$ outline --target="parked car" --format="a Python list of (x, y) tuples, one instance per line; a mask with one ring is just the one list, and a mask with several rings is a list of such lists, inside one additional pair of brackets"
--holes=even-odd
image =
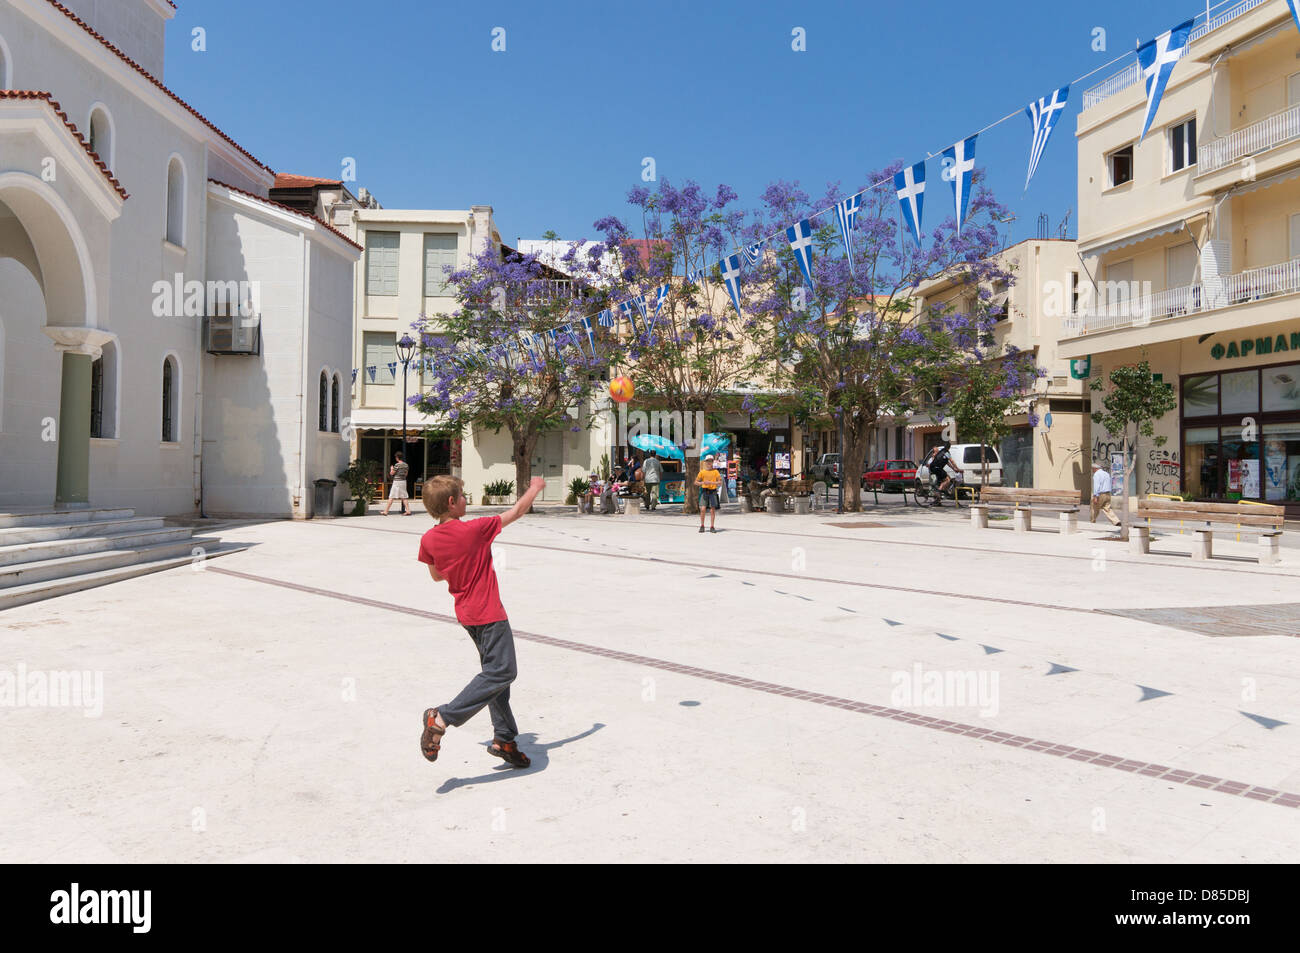
[(910, 460), (896, 459), (879, 461), (866, 469), (862, 476), (862, 488), (866, 490), (872, 488), (889, 492), (898, 492), (916, 479), (916, 464)]
[[(990, 446), (984, 446), (989, 470), (987, 482), (984, 481), (981, 460), (981, 444), (953, 444), (950, 449), (951, 461), (962, 472), (962, 482), (968, 486), (1002, 486), (1002, 468), (1001, 461), (996, 449)], [(927, 483), (931, 479), (928, 464), (935, 453), (932, 449), (915, 471), (915, 483)]]
[(829, 484), (838, 483), (840, 476), (840, 453), (828, 453), (820, 456), (810, 469), (808, 478), (814, 482), (820, 481)]

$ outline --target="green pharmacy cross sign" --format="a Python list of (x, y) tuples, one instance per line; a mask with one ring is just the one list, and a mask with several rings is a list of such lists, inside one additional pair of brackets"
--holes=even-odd
[(1291, 351), (1300, 351), (1300, 332), (1293, 332), (1288, 336), (1284, 334), (1243, 339), (1239, 342), (1234, 340), (1225, 345), (1217, 342), (1210, 350), (1210, 356), (1216, 360), (1248, 357), (1254, 355), (1266, 355)]

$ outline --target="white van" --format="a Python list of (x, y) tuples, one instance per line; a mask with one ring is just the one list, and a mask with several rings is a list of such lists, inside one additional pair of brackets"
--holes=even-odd
[[(981, 461), (981, 444), (953, 444), (949, 450), (953, 464), (961, 471), (963, 484), (969, 486), (1002, 486), (1002, 464), (996, 449), (990, 446), (983, 447), (987, 459), (988, 475), (987, 483), (983, 479), (983, 465)], [(928, 464), (934, 451), (930, 450), (917, 470), (916, 477), (918, 482), (928, 483), (930, 475)]]

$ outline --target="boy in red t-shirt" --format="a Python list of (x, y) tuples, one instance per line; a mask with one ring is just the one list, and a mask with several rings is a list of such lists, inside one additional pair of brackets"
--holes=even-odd
[(467, 507), (461, 479), (439, 475), (425, 482), (421, 498), (427, 511), (440, 522), (421, 537), (418, 559), (427, 564), (433, 580), (447, 583), (455, 603), (456, 617), (469, 634), (479, 652), (482, 670), (451, 702), (424, 711), (421, 750), (427, 760), (436, 761), (447, 726), (461, 726), (484, 707), (488, 707), (495, 733), (489, 752), (518, 768), (529, 767), (530, 759), (516, 748), (517, 727), (509, 705), (510, 686), (517, 674), (513, 634), (499, 596), (496, 575), (492, 564), (491, 543), (503, 528), (527, 513), (544, 486), (544, 478), (534, 477), (528, 490), (507, 513), (461, 522)]

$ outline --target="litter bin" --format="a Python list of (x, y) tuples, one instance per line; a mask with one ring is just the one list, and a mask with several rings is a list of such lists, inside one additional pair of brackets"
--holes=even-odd
[(333, 505), (334, 489), (337, 485), (336, 481), (329, 479), (316, 479), (314, 483), (314, 495), (313, 518), (334, 518)]

